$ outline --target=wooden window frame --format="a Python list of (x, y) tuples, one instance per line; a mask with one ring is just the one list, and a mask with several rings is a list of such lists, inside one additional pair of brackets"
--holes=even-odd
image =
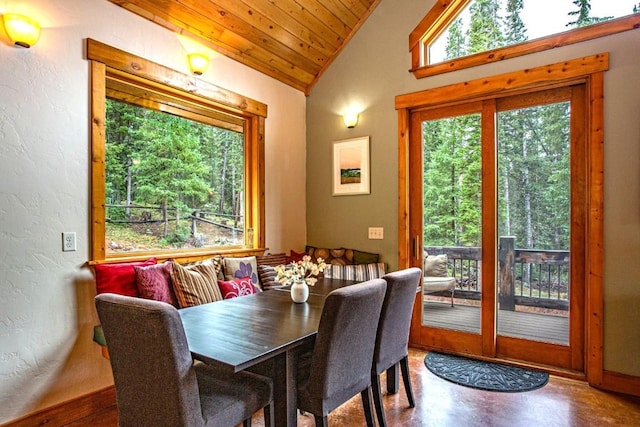
[[(91, 248), (89, 264), (142, 260), (153, 256), (160, 260), (173, 259), (180, 262), (192, 262), (208, 258), (215, 254), (244, 256), (262, 254), (265, 246), (264, 143), (267, 106), (259, 102), (134, 55), (91, 39), (87, 39), (86, 54), (90, 61), (91, 95), (90, 105), (91, 127)], [(129, 254), (107, 255), (105, 245), (106, 218), (105, 181), (107, 80), (120, 82), (131, 87), (150, 87), (167, 96), (172, 96), (189, 105), (179, 114), (188, 118), (197, 117), (212, 124), (221, 124), (220, 119), (232, 126), (243, 126), (245, 139), (245, 228), (253, 228), (253, 241), (245, 243), (243, 247), (215, 247), (193, 250), (137, 252)]]
[[(609, 69), (609, 53), (599, 54), (558, 63), (450, 85), (402, 95), (396, 96), (395, 105), (398, 115), (398, 246), (399, 250), (398, 269), (421, 265), (420, 240), (411, 228), (412, 221), (410, 172), (422, 158), (412, 158), (412, 115), (436, 106), (446, 107), (468, 102), (494, 99), (548, 89), (570, 86), (577, 83), (584, 83), (586, 88), (586, 111), (588, 126), (585, 137), (587, 142), (586, 176), (587, 186), (584, 232), (586, 237), (585, 250), (585, 320), (585, 343), (584, 347), (586, 380), (593, 386), (604, 386), (603, 335), (603, 261), (604, 155), (604, 72)], [(420, 340), (421, 299), (416, 299), (410, 336), (411, 343)], [(487, 242), (483, 241), (483, 247), (494, 247)], [(492, 185), (483, 180), (483, 185)], [(492, 128), (486, 131), (492, 133)]]
[(435, 4), (411, 33), (409, 37), (409, 49), (411, 53), (411, 71), (417, 79), (473, 67), (538, 52), (640, 28), (640, 13), (634, 14), (579, 28), (566, 31), (508, 46), (494, 49), (430, 65), (428, 63), (428, 47), (446, 28), (457, 16), (471, 0), (437, 0)]

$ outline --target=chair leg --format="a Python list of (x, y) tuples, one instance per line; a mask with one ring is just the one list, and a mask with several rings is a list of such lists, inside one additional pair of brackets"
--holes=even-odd
[(372, 370), (371, 378), (373, 397), (375, 409), (378, 421), (378, 425), (381, 427), (386, 427), (386, 420), (384, 412), (384, 408), (382, 400), (382, 393), (381, 389), (380, 376)]
[(268, 405), (263, 408), (264, 420), (265, 427), (274, 427), (275, 425), (274, 412), (274, 403), (272, 400)]
[(405, 356), (400, 362), (401, 369), (402, 373), (403, 381), (410, 407), (415, 407), (415, 402), (412, 389), (410, 376), (409, 371), (409, 367), (408, 356)]
[(251, 422), (251, 417), (249, 418), (244, 420), (243, 423), (243, 427), (251, 427), (252, 421)]
[(325, 416), (314, 415), (316, 427), (328, 427), (328, 418), (329, 417)]
[(451, 291), (451, 307), (454, 307), (454, 298), (455, 286)]
[(374, 415), (373, 407), (371, 399), (371, 388), (370, 386), (361, 392), (361, 396), (364, 409), (367, 427), (375, 427)]

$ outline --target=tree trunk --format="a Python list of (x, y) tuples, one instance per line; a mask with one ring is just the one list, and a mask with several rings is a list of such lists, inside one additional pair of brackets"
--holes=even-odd
[(126, 191), (126, 204), (125, 213), (127, 218), (130, 218), (131, 211), (130, 207), (131, 203), (132, 177), (132, 161), (128, 159), (127, 166)]
[(163, 237), (167, 237), (168, 235), (168, 219), (167, 204), (166, 200), (163, 200), (161, 207), (162, 211), (163, 223), (164, 227), (163, 232)]
[(227, 178), (226, 176), (227, 172), (228, 156), (227, 151), (228, 153), (228, 141), (225, 141), (224, 144), (222, 168), (221, 172), (220, 191), (220, 196), (218, 212), (220, 214), (224, 214), (224, 209), (225, 191)]

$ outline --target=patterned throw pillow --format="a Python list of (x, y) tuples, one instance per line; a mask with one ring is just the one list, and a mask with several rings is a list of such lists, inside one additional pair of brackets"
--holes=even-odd
[(259, 292), (258, 288), (252, 284), (249, 277), (245, 277), (240, 279), (236, 278), (229, 281), (219, 281), (218, 284), (224, 299), (236, 298), (237, 297), (254, 294)]
[(180, 307), (187, 307), (211, 302), (218, 301), (223, 299), (217, 281), (217, 275), (215, 265), (211, 259), (189, 266), (183, 266), (175, 262), (172, 264), (171, 277), (174, 291)]
[(263, 290), (269, 290), (277, 288), (284, 286), (276, 280), (277, 274), (273, 266), (268, 265), (264, 265), (258, 264), (258, 272), (262, 289)]
[(259, 281), (257, 273), (257, 261), (255, 256), (251, 256), (249, 257), (242, 257), (238, 258), (226, 257), (223, 259), (224, 265), (224, 276), (226, 280), (231, 280), (235, 278), (239, 278), (250, 277), (251, 281), (255, 286), (259, 287)]
[(164, 263), (146, 266), (135, 266), (136, 285), (140, 297), (148, 299), (165, 302), (178, 308), (178, 303), (172, 288), (171, 277), (172, 261), (168, 261)]
[(329, 278), (351, 280), (359, 281), (359, 282), (381, 277), (385, 275), (385, 263), (369, 263), (371, 264), (348, 265), (332, 265), (324, 270), (324, 277)]
[(217, 277), (220, 281), (224, 279), (224, 275), (222, 271), (223, 267), (223, 260), (222, 256), (218, 255), (214, 256), (210, 260), (213, 265), (216, 272)]
[(94, 266), (96, 279), (96, 288), (97, 294), (106, 293), (114, 293), (127, 296), (139, 296), (136, 282), (134, 266), (146, 266), (156, 264), (157, 258), (151, 258), (145, 261), (125, 263), (105, 264), (99, 264)]

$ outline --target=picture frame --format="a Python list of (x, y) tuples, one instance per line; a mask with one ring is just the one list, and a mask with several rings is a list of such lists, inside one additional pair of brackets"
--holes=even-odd
[(333, 162), (332, 173), (333, 179), (332, 196), (371, 194), (370, 193), (369, 136), (361, 137), (336, 141), (333, 144)]

